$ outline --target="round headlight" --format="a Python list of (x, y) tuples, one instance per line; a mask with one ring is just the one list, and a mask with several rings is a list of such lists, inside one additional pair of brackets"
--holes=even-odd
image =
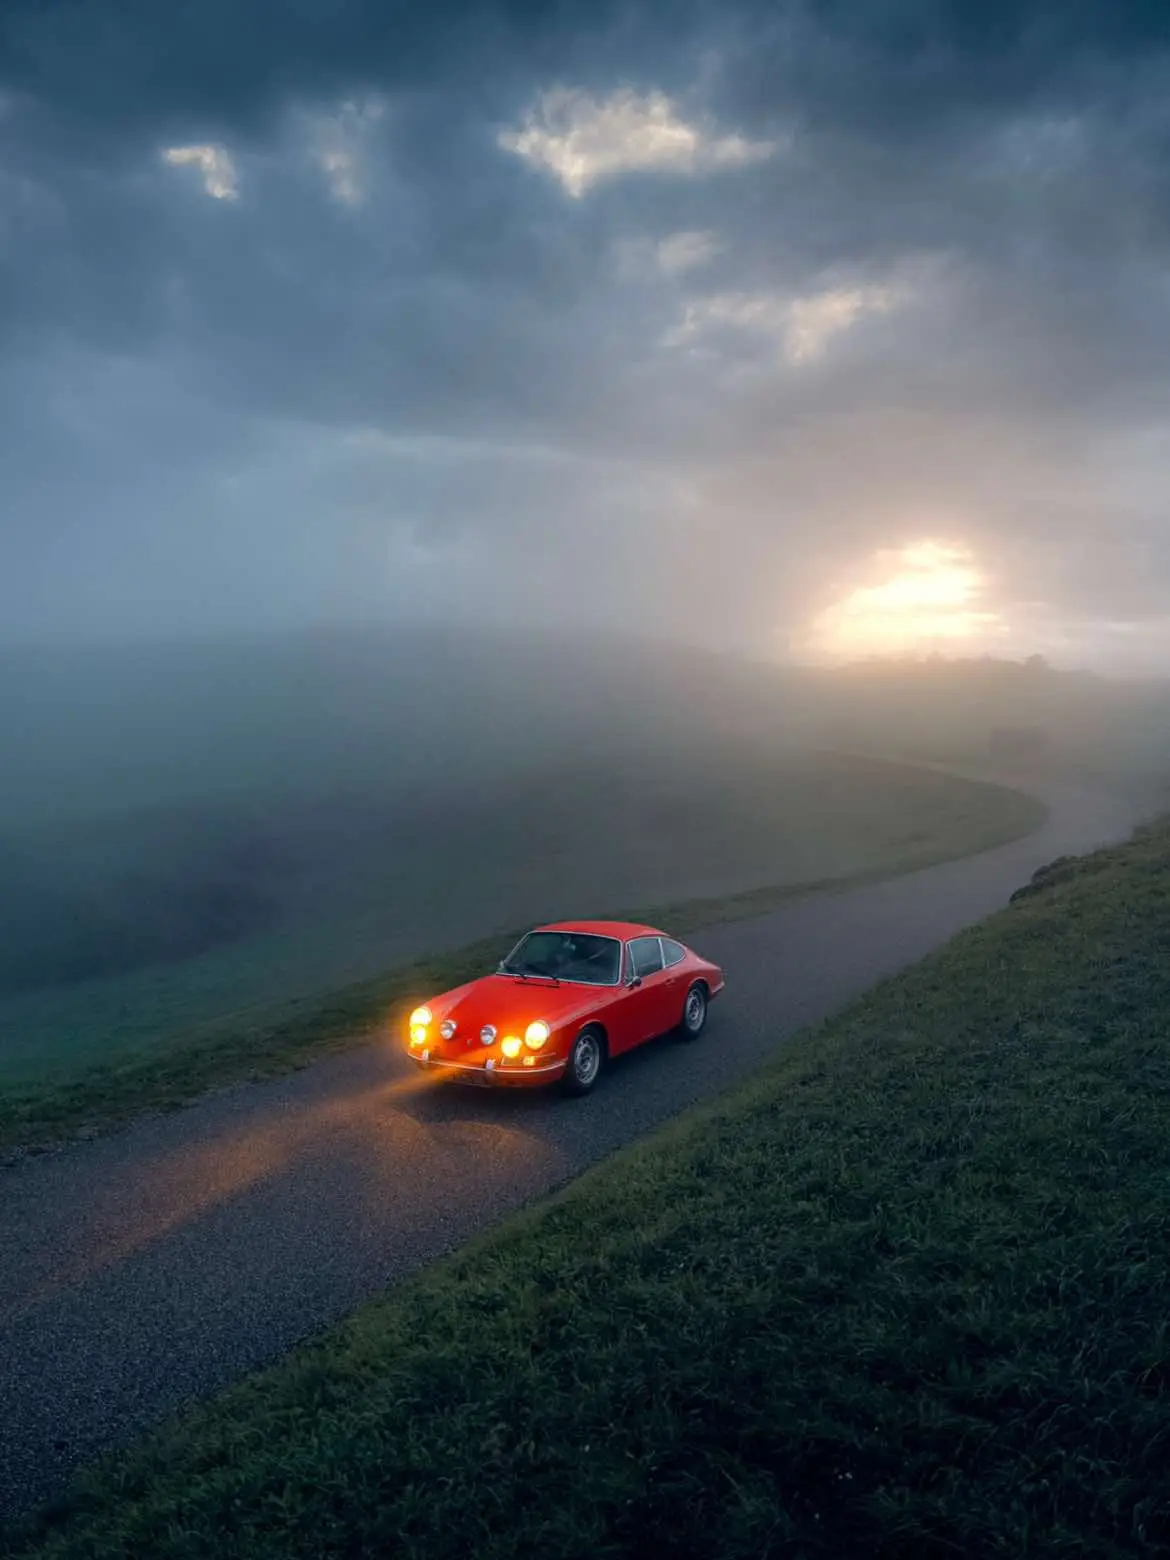
[(440, 1024), (440, 1035), (445, 1039), (449, 1039), (453, 1037), (456, 1031), (456, 1024), (454, 1020), (446, 1019)]
[(426, 1027), (432, 1022), (432, 1013), (428, 1006), (423, 1005), (415, 1009), (410, 1016), (410, 1024), (412, 1029), (417, 1026)]
[(506, 1036), (501, 1043), (501, 1050), (504, 1056), (509, 1059), (515, 1059), (521, 1052), (521, 1042), (519, 1038), (515, 1036)]
[(539, 1050), (548, 1041), (550, 1034), (550, 1026), (544, 1021), (535, 1021), (527, 1027), (524, 1039), (528, 1047), (533, 1050)]
[(427, 1036), (427, 1026), (423, 1025), (412, 1025), (410, 1029), (410, 1042), (412, 1046), (421, 1046), (426, 1042)]

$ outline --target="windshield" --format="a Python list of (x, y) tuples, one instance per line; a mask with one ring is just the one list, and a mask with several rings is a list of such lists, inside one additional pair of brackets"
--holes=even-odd
[(539, 976), (583, 984), (614, 985), (618, 984), (620, 964), (620, 944), (616, 939), (578, 932), (534, 931), (525, 936), (500, 967), (505, 973)]

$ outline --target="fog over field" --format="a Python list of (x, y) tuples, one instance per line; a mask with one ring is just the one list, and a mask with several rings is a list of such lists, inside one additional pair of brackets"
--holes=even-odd
[(1166, 714), (1165, 692), (1004, 663), (871, 666), (831, 672), (771, 666), (674, 644), (418, 626), (405, 631), (353, 630), (90, 648), (6, 652), (0, 702), (9, 759), (0, 778), (0, 1069), (25, 1073), (67, 1057), (174, 1039), (242, 1008), (327, 990), (404, 958), (546, 916), (613, 911), (865, 871), (955, 838), (972, 804), (937, 781), (863, 764), (850, 753), (919, 758), (1154, 784), (1166, 754), (1151, 709)]
[(395, 958), (502, 928), (533, 915), (619, 907), (845, 871), (896, 845), (880, 797), (870, 801), (863, 777), (843, 774), (837, 783), (808, 755), (773, 671), (694, 651), (634, 644), (602, 648), (540, 636), (418, 630), (224, 638), (215, 641), (6, 655), (0, 717), (11, 741), (0, 794), (0, 1013), (5, 1022), (0, 1065), (66, 1049), (72, 1036), (111, 1040), (128, 1029), (141, 1038), (257, 1000), (295, 995), (380, 969)]
[[(608, 656), (548, 641), (420, 634), (325, 634), (141, 648), (9, 657), (0, 716), (13, 741), (0, 799), (4, 935), (0, 942), (0, 992), (35, 989), (197, 954), (277, 926), (325, 916), (394, 880), (423, 907), (455, 870), (474, 875), (477, 859), (504, 844), (491, 831), (509, 814), (515, 873), (551, 850), (545, 869), (549, 886), (579, 830), (612, 832), (615, 812), (644, 806), (646, 784), (681, 793), (698, 820), (715, 790), (731, 808), (737, 781), (721, 761), (719, 737), (739, 723), (736, 762), (782, 750), (783, 734), (765, 713), (755, 734), (704, 675), (747, 697), (725, 669), (649, 651)], [(646, 828), (673, 829), (675, 821), (662, 814)]]

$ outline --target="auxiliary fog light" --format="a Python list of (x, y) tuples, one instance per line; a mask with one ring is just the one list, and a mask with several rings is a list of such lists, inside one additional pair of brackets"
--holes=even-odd
[(410, 1015), (409, 1024), (410, 1042), (412, 1046), (422, 1045), (426, 1040), (428, 1027), (432, 1020), (432, 1013), (428, 1006), (424, 1005), (415, 1009)]
[(514, 1060), (521, 1053), (521, 1040), (515, 1036), (506, 1036), (501, 1043), (501, 1050), (503, 1055), (510, 1060)]

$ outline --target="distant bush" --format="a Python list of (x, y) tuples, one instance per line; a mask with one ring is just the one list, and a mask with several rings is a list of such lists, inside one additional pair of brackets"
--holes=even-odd
[(1068, 855), (1063, 855), (1036, 869), (1028, 883), (1022, 886), (1011, 895), (1010, 902), (1032, 897), (1084, 873), (1085, 867), (1084, 859)]

